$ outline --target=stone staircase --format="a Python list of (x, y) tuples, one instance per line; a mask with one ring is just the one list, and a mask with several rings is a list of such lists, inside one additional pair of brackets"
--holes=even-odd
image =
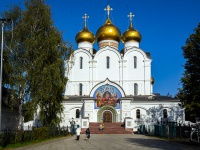
[[(95, 122), (91, 123), (93, 122), (89, 123), (89, 126), (91, 134), (131, 134), (133, 133), (132, 129), (130, 130), (125, 130), (124, 127), (121, 126), (122, 123), (104, 123), (104, 130), (99, 130), (99, 127), (101, 123), (93, 123)], [(81, 130), (81, 134), (85, 134), (86, 129), (82, 128)]]

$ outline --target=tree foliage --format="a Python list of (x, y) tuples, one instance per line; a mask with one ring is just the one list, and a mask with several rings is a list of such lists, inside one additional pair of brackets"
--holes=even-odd
[[(15, 106), (15, 108), (20, 107), (23, 97), (23, 92), (25, 88), (25, 77), (23, 74), (25, 71), (25, 67), (22, 61), (24, 57), (22, 52), (22, 48), (20, 42), (19, 43), (20, 36), (18, 32), (19, 29), (18, 26), (22, 17), (22, 12), (21, 8), (15, 5), (7, 11), (3, 12), (3, 17), (8, 18), (12, 18), (12, 22), (7, 22), (5, 25), (4, 39), (3, 60), (3, 76), (2, 85), (6, 88), (10, 89), (11, 96), (9, 96), (8, 103), (12, 110)], [(12, 27), (14, 26), (15, 28)]]
[(186, 44), (183, 48), (182, 46), (183, 51), (183, 55), (186, 60), (186, 62), (184, 66), (184, 73), (182, 79), (181, 78), (182, 87), (183, 88), (179, 89), (178, 97), (180, 98), (183, 105), (186, 109), (186, 119), (193, 121), (195, 121), (195, 117), (200, 117), (200, 70), (200, 23), (199, 23), (197, 28), (193, 31), (196, 31), (192, 34), (190, 36), (186, 41)]
[[(62, 34), (58, 30), (53, 24), (50, 7), (42, 0), (25, 0), (25, 10), (20, 9), (20, 7), (16, 6), (12, 7), (8, 12), (4, 12), (4, 16), (8, 18), (12, 18), (14, 26), (14, 30), (12, 32), (12, 27), (13, 26), (9, 25), (6, 31), (5, 38), (5, 50), (7, 53), (9, 63), (4, 64), (4, 74), (6, 74), (4, 77), (4, 84), (8, 84), (13, 91), (18, 97), (13, 99), (20, 101), (31, 101), (26, 105), (28, 108), (28, 113), (39, 108), (41, 112), (41, 117), (44, 125), (55, 125), (59, 124), (60, 120), (59, 114), (62, 113), (63, 109), (62, 103), (63, 99), (63, 94), (67, 80), (65, 76), (65, 69), (64, 65), (65, 60), (70, 53), (71, 55), (72, 49), (70, 44), (66, 44), (62, 38)], [(10, 65), (10, 70), (6, 67)]]

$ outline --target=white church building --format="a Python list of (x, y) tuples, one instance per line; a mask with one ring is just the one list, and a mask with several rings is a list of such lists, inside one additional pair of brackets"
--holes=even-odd
[[(171, 97), (153, 94), (153, 90), (154, 78), (152, 77), (151, 66), (152, 59), (149, 52), (145, 52), (140, 48), (140, 44), (142, 37), (140, 33), (133, 27), (132, 22), (133, 15), (131, 12), (128, 16), (130, 20), (130, 26), (122, 35), (118, 28), (112, 22), (110, 18), (110, 11), (113, 9), (108, 5), (105, 9), (108, 15), (105, 22), (97, 31), (95, 36), (87, 27), (86, 21), (89, 17), (85, 14), (83, 17), (85, 21), (84, 27), (75, 37), (78, 45), (78, 49), (74, 51), (70, 58), (66, 63), (66, 75), (68, 79), (63, 103), (64, 107), (64, 111), (62, 115), (62, 119), (61, 126), (70, 126), (70, 122), (73, 121), (82, 128), (89, 128), (89, 123), (100, 122), (125, 122), (125, 128), (135, 129), (140, 125), (163, 123), (170, 121), (178, 122), (183, 124), (185, 120), (185, 110), (179, 106), (180, 101)], [(124, 45), (123, 50), (119, 51), (119, 44), (121, 41)], [(96, 41), (98, 45), (98, 50), (94, 50), (93, 46)]]
[[(152, 59), (149, 52), (145, 52), (140, 48), (141, 34), (133, 27), (132, 22), (133, 15), (131, 12), (128, 16), (130, 20), (130, 26), (122, 35), (118, 28), (113, 24), (110, 18), (110, 11), (113, 9), (108, 5), (105, 9), (107, 12), (108, 16), (104, 24), (97, 30), (96, 35), (89, 31), (86, 25), (86, 18), (90, 18), (86, 14), (82, 17), (85, 19), (85, 23), (83, 28), (76, 36), (76, 41), (78, 45), (78, 49), (74, 51), (67, 63), (66, 75), (68, 79), (65, 94), (63, 119), (61, 125), (62, 126), (70, 126), (70, 121), (74, 120), (78, 124), (83, 128), (89, 127), (89, 122), (125, 122), (126, 128), (133, 128), (142, 124), (163, 123), (166, 121), (173, 121), (181, 123), (184, 123), (185, 119), (185, 111), (179, 105), (180, 101), (171, 97), (158, 95), (153, 94), (153, 90), (154, 78), (152, 77), (151, 66)], [(121, 41), (124, 45), (123, 51), (119, 51), (119, 44)], [(96, 52), (93, 47), (94, 42), (97, 42), (98, 46), (98, 50)]]

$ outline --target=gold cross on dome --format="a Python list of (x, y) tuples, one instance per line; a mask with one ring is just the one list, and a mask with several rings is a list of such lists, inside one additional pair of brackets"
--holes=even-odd
[(87, 19), (90, 17), (86, 15), (88, 14), (84, 14), (84, 16), (82, 17), (84, 20), (84, 26), (86, 29), (86, 25)]
[(110, 15), (110, 11), (113, 10), (109, 5), (103, 10), (107, 11), (108, 17), (109, 19)]
[(131, 11), (128, 16), (130, 20), (130, 27), (132, 27), (132, 19), (134, 16)]

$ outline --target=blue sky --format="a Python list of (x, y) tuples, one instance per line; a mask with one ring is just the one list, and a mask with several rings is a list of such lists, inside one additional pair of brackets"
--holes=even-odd
[[(133, 26), (142, 34), (142, 40), (139, 47), (146, 52), (151, 52), (152, 61), (152, 75), (155, 79), (154, 89), (154, 93), (159, 93), (166, 96), (169, 92), (173, 97), (177, 92), (177, 88), (181, 87), (180, 80), (184, 71), (183, 64), (184, 66), (185, 61), (183, 57), (181, 47), (185, 45), (185, 41), (194, 31), (200, 21), (200, 0), (73, 0), (46, 0), (46, 2), (51, 8), (54, 24), (59, 30), (63, 32), (63, 37), (65, 41), (69, 41), (73, 43), (74, 49), (78, 48), (75, 42), (75, 36), (83, 27), (84, 23), (82, 17), (85, 13), (89, 15), (89, 17), (87, 24), (89, 30), (95, 34), (99, 27), (105, 22), (107, 15), (104, 9), (109, 3), (113, 10), (111, 13), (111, 19), (115, 26), (117, 26), (123, 34), (129, 25), (129, 21), (127, 15), (131, 12), (135, 15), (133, 19)], [(23, 0), (0, 0), (0, 12), (7, 10), (9, 5), (18, 4), (23, 7)], [(124, 45), (120, 42), (120, 51)], [(97, 49), (97, 45), (95, 44), (94, 48)]]

